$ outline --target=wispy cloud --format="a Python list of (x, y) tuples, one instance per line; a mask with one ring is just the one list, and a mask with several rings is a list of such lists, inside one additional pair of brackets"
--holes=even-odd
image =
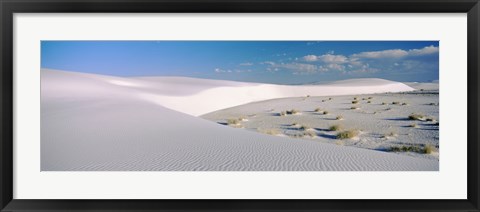
[(303, 57), (304, 60), (309, 62), (313, 62), (318, 61), (325, 63), (333, 63), (340, 64), (349, 62), (347, 57), (342, 55), (325, 54), (323, 55), (318, 56), (314, 55), (307, 55)]
[(214, 71), (216, 73), (241, 73), (252, 72), (252, 70), (250, 69), (245, 69), (247, 70), (241, 69), (233, 69), (235, 70), (225, 69), (215, 68)]
[(322, 72), (358, 73), (373, 73), (381, 71), (392, 71), (411, 70), (415, 67), (427, 67), (432, 68), (432, 64), (428, 64), (423, 60), (419, 59), (420, 57), (429, 55), (438, 54), (440, 48), (433, 46), (427, 46), (423, 48), (406, 50), (398, 49), (390, 49), (379, 51), (369, 51), (357, 53), (348, 56), (339, 54), (336, 54), (332, 51), (322, 55), (306, 55), (297, 60), (299, 62), (285, 63), (279, 63), (271, 61), (266, 61), (261, 64), (268, 65), (267, 70), (272, 71), (287, 70), (291, 71), (295, 74), (310, 74)]
[(251, 66), (254, 64), (250, 62), (243, 62), (245, 63), (241, 63), (238, 65), (243, 66)]
[(368, 58), (372, 59), (389, 58), (400, 58), (410, 56), (419, 56), (431, 54), (436, 53), (438, 53), (439, 49), (440, 48), (432, 46), (428, 46), (421, 49), (411, 49), (409, 50), (395, 49), (379, 51), (362, 52), (357, 54), (354, 54), (350, 57), (355, 58)]

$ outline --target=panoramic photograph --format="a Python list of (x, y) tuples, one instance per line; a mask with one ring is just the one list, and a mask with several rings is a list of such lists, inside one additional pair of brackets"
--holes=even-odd
[(439, 41), (41, 41), (41, 92), (41, 153), (40, 157), (41, 171), (439, 171)]

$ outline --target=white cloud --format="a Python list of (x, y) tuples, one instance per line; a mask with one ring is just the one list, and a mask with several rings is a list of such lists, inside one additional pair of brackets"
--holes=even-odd
[(350, 57), (357, 58), (367, 58), (371, 59), (386, 58), (397, 58), (404, 57), (408, 55), (408, 52), (404, 50), (398, 49), (390, 49), (392, 50), (375, 51), (367, 52), (363, 52), (356, 54), (354, 54)]
[(325, 63), (331, 63), (340, 64), (348, 62), (348, 58), (346, 56), (340, 55), (327, 54), (319, 56), (318, 55), (317, 59)]
[(241, 63), (238, 65), (243, 66), (251, 66), (254, 64), (250, 62), (244, 62), (246, 63)]
[(319, 61), (325, 63), (334, 63), (339, 64), (348, 62), (348, 58), (347, 57), (342, 55), (325, 54), (323, 55), (318, 56), (312, 55), (307, 55), (303, 57), (304, 60), (308, 62), (312, 62)]
[(430, 69), (435, 68), (435, 64), (426, 65), (428, 62), (421, 58), (418, 57), (438, 53), (439, 48), (434, 46), (427, 46), (422, 48), (405, 50), (399, 49), (391, 49), (379, 51), (360, 52), (349, 56), (338, 54), (336, 54), (332, 51), (322, 55), (306, 55), (295, 60), (297, 62), (292, 62), (284, 63), (280, 61), (266, 61), (261, 63), (267, 66), (267, 71), (273, 72), (281, 70), (288, 70), (295, 74), (309, 74), (334, 71), (336, 72), (353, 74), (358, 73), (371, 73), (383, 71), (397, 71), (413, 69), (415, 67), (424, 67)]
[(439, 52), (439, 48), (434, 46), (428, 46), (421, 49), (411, 49), (407, 51), (406, 50), (398, 49), (394, 49), (379, 51), (362, 52), (357, 54), (353, 54), (350, 58), (367, 58), (371, 59), (386, 58), (400, 58), (408, 56), (419, 56), (431, 54)]
[(428, 46), (421, 49), (413, 49), (409, 50), (409, 54), (412, 56), (418, 56), (431, 54), (439, 52), (439, 47), (436, 47), (432, 45), (430, 46)]
[(313, 55), (307, 55), (303, 57), (305, 61), (312, 62), (317, 61), (317, 56)]
[(230, 73), (233, 71), (231, 70), (226, 70), (218, 68), (216, 68), (213, 70), (217, 73)]
[(248, 72), (252, 72), (252, 70), (248, 69), (246, 70), (235, 70), (236, 73), (243, 73)]
[(270, 61), (265, 61), (261, 63), (264, 64), (273, 66), (277, 63)]

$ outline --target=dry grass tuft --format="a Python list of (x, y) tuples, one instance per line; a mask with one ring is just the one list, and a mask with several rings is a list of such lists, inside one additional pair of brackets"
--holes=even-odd
[(433, 145), (429, 144), (427, 144), (422, 146), (420, 145), (410, 145), (396, 146), (392, 147), (387, 151), (398, 152), (414, 152), (424, 154), (431, 154), (436, 149)]
[(276, 129), (257, 129), (257, 131), (264, 134), (273, 135), (279, 135), (281, 134), (280, 130)]
[(412, 114), (407, 117), (411, 120), (419, 120), (421, 121), (425, 120), (425, 116), (421, 114), (412, 113)]
[(340, 132), (336, 135), (337, 140), (338, 139), (348, 139), (356, 137), (359, 133), (357, 130), (348, 130)]
[(292, 110), (287, 110), (286, 113), (288, 115), (293, 115), (301, 113), (299, 112), (301, 111), (294, 109), (290, 109)]
[(299, 130), (304, 131), (311, 130), (312, 128), (306, 125), (301, 125), (299, 128)]
[(393, 105), (400, 105), (400, 102), (396, 101), (392, 102)]
[(342, 120), (345, 118), (341, 115), (337, 115), (339, 116), (336, 116), (336, 120)]
[(228, 125), (240, 125), (241, 124), (241, 120), (237, 119), (228, 119), (227, 122)]
[(342, 129), (343, 127), (342, 126), (337, 124), (338, 125), (333, 125), (329, 127), (329, 130), (332, 131), (338, 131)]
[(382, 138), (389, 138), (396, 137), (398, 134), (397, 133), (392, 131), (393, 132), (390, 132), (386, 134), (383, 135)]

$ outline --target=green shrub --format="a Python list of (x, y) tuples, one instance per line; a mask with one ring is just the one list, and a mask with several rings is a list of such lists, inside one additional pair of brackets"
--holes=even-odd
[(408, 145), (389, 147), (391, 148), (387, 150), (389, 151), (396, 152), (414, 152), (424, 154), (431, 154), (435, 149), (435, 147), (434, 146), (430, 144), (427, 144), (423, 146), (417, 145)]
[(227, 121), (228, 125), (238, 125), (242, 122), (238, 119), (228, 119)]
[(339, 132), (336, 136), (337, 139), (349, 139), (354, 137), (358, 135), (360, 133), (356, 130), (347, 130), (345, 131)]
[(342, 129), (342, 126), (340, 125), (333, 125), (329, 127), (329, 130), (332, 131), (338, 131)]
[(300, 111), (295, 109), (291, 109), (293, 110), (288, 110), (285, 112), (289, 115), (294, 115), (300, 113)]
[(383, 135), (382, 138), (396, 137), (397, 135), (398, 134), (394, 132), (390, 132), (388, 133)]
[(312, 128), (308, 126), (304, 125), (302, 125), (302, 127), (301, 125), (299, 129), (303, 131), (311, 130)]
[(412, 113), (412, 114), (407, 117), (411, 120), (418, 120), (423, 121), (425, 118), (425, 116), (421, 114)]

